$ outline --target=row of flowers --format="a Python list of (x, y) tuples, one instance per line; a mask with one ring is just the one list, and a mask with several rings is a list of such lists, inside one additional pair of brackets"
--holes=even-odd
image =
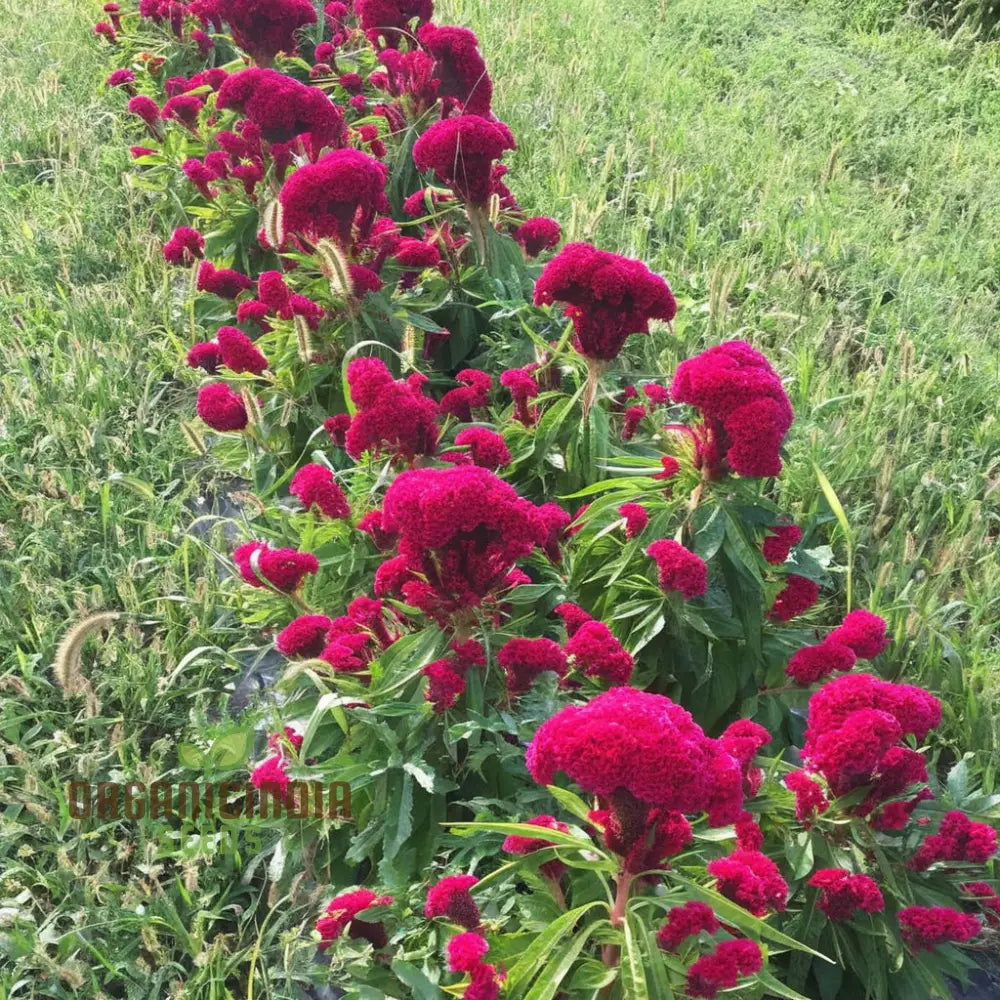
[[(820, 949), (834, 949), (848, 978), (866, 937), (883, 937), (882, 961), (905, 945), (916, 956), (892, 994), (911, 996), (963, 967), (942, 944), (971, 942), (1000, 918), (1000, 896), (976, 873), (996, 855), (996, 830), (956, 809), (935, 811), (924, 744), (942, 712), (931, 693), (855, 670), (890, 647), (885, 620), (860, 608), (827, 631), (808, 618), (828, 577), (804, 530), (769, 498), (794, 413), (780, 375), (748, 341), (728, 340), (678, 363), (669, 385), (629, 378), (638, 334), (659, 341), (679, 310), (672, 288), (644, 264), (581, 242), (564, 244), (557, 221), (521, 210), (502, 161), (516, 140), (493, 110), (494, 87), (472, 31), (433, 23), (432, 0), (356, 0), (316, 9), (306, 0), (142, 0), (135, 9), (108, 3), (97, 31), (121, 58), (108, 80), (144, 137), (130, 151), (155, 211), (186, 206), (162, 252), (193, 335), (185, 354), (200, 425), (185, 423), (193, 444), (265, 486), (267, 533), (234, 549), (247, 616), (275, 630), (274, 646), (288, 659), (286, 719), (252, 781), (284, 798), (295, 775), (363, 763), (382, 780), (364, 783), (358, 829), (313, 831), (367, 864), (374, 886), (339, 890), (316, 922), (318, 946), (354, 984), (441, 984), (471, 1000), (524, 995), (533, 981), (569, 996), (639, 996), (637, 978), (705, 998), (749, 980), (815, 991)], [(427, 865), (447, 870), (469, 856), (480, 874), (450, 872), (426, 888)], [(410, 818), (418, 796), (439, 825), (418, 836)], [(427, 769), (397, 763), (399, 746), (419, 746)], [(546, 795), (566, 813), (520, 816)], [(435, 921), (450, 929), (443, 956), (429, 947)], [(506, 878), (537, 902), (513, 903), (500, 888)], [(482, 845), (472, 854), (459, 849), (458, 828)], [(423, 915), (395, 899), (425, 893)]]

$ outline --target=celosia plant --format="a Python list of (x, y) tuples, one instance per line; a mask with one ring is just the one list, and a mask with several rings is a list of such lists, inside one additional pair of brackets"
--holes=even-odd
[[(316, 9), (305, 0), (140, 0), (136, 10), (110, 10), (97, 31), (121, 60), (106, 85), (135, 131), (134, 168), (164, 219), (162, 268), (171, 299), (190, 305), (178, 366), (191, 390), (187, 439), (248, 483), (250, 529), (233, 546), (232, 606), (285, 666), (271, 710), (284, 720), (251, 767), (251, 784), (290, 808), (298, 776), (351, 783), (352, 817), (276, 819), (268, 864), (249, 863), (242, 880), (276, 901), (308, 889), (314, 912), (282, 936), (288, 980), (337, 981), (356, 996), (593, 997), (768, 995), (919, 1000), (966, 970), (956, 946), (975, 942), (1000, 911), (989, 869), (997, 848), (988, 800), (953, 783), (942, 791), (924, 746), (942, 713), (932, 694), (864, 671), (894, 670), (888, 622), (861, 607), (842, 613), (819, 517), (795, 518), (771, 500), (794, 413), (779, 371), (750, 341), (726, 340), (659, 372), (635, 372), (633, 348), (679, 310), (668, 281), (641, 262), (582, 242), (562, 247), (559, 221), (520, 208), (503, 158), (517, 149), (474, 34), (435, 22), (432, 0), (356, 0)], [(241, 995), (250, 976), (235, 957), (224, 990)]]

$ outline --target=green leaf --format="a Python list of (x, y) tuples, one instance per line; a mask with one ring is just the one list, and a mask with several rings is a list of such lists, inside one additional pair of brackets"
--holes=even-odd
[(623, 924), (624, 944), (622, 959), (622, 983), (624, 1000), (649, 1000), (649, 992), (644, 970), (643, 957), (630, 922), (627, 918)]
[(547, 790), (559, 803), (566, 810), (585, 822), (590, 824), (590, 806), (582, 799), (572, 792), (553, 785), (547, 785)]
[(537, 839), (540, 835), (555, 845), (569, 847), (599, 855), (606, 855), (589, 839), (555, 830), (546, 829), (540, 832), (540, 827), (522, 823), (496, 822), (461, 822), (447, 824), (450, 830), (476, 829), (512, 835), (524, 836)]
[(552, 1000), (563, 980), (598, 925), (598, 923), (592, 923), (588, 927), (577, 933), (561, 947), (559, 951), (545, 963), (538, 975), (534, 985), (524, 1000)]
[[(603, 901), (594, 901), (567, 912), (555, 920), (525, 949), (520, 958), (509, 970), (506, 984), (508, 993), (512, 996), (518, 996), (518, 990), (532, 980), (545, 961), (547, 956), (562, 938), (573, 931), (575, 925), (581, 917), (595, 907), (608, 905)], [(537, 833), (538, 828), (527, 827)]]
[(817, 464), (813, 462), (813, 467), (818, 481), (830, 508), (834, 514), (844, 534), (847, 551), (846, 584), (846, 607), (849, 612), (852, 607), (853, 566), (853, 536), (847, 516), (841, 503), (829, 480)]
[[(755, 975), (755, 980), (766, 987), (766, 995), (770, 996), (786, 998), (786, 1000), (809, 1000), (809, 998), (784, 985), (767, 970), (762, 970)], [(828, 971), (831, 966), (820, 966), (815, 963), (813, 967), (816, 972), (821, 968)], [(833, 970), (839, 974), (841, 970), (833, 965)]]
[(383, 847), (385, 860), (392, 862), (412, 833), (413, 793), (413, 777), (408, 773), (398, 770), (393, 773), (384, 819)]
[(238, 766), (246, 762), (252, 753), (254, 741), (254, 733), (252, 729), (234, 731), (213, 741), (210, 753), (212, 761), (222, 767), (233, 767)]
[(439, 1000), (441, 993), (438, 987), (427, 978), (421, 971), (411, 964), (396, 957), (391, 964), (392, 972), (413, 992), (413, 1000)]
[(204, 768), (208, 762), (208, 758), (196, 745), (189, 743), (179, 743), (177, 746), (177, 751), (179, 762), (186, 768), (193, 770), (200, 770)]

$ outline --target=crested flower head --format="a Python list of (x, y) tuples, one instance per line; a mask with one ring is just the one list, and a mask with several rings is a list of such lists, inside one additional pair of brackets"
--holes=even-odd
[(248, 424), (247, 411), (242, 397), (222, 381), (204, 385), (199, 391), (197, 401), (197, 414), (212, 429), (222, 432), (243, 430)]
[(744, 341), (730, 341), (711, 348), (679, 365), (669, 392), (676, 402), (686, 403), (700, 410), (704, 421), (704, 439), (700, 457), (702, 464), (713, 478), (725, 472), (725, 463), (739, 475), (751, 477), (776, 476), (781, 470), (780, 447), (793, 419), (791, 407), (780, 379), (763, 356)]
[(284, 211), (283, 221), (287, 231), (300, 234), (312, 239), (332, 237), (343, 246), (350, 246), (356, 234), (359, 239), (366, 238), (378, 213), (389, 211), (385, 190), (388, 175), (385, 165), (358, 150), (342, 149), (328, 153), (315, 162), (302, 166), (292, 174), (281, 189), (279, 199)]
[(468, 203), (481, 206), (486, 204), (494, 190), (494, 165), (506, 151), (516, 148), (512, 134), (505, 123), (468, 114), (437, 121), (418, 138), (413, 148), (413, 159), (419, 171), (433, 170), (438, 182), (450, 188), (462, 199)]
[(432, 24), (427, 24), (418, 30), (417, 36), (420, 43), (433, 59), (433, 64), (429, 69), (430, 75), (439, 81), (438, 96), (456, 100), (463, 106), (464, 114), (486, 116), (490, 115), (493, 86), (478, 46), (478, 41), (474, 33), (465, 28), (450, 26), (439, 27)]
[(662, 539), (652, 543), (646, 550), (646, 554), (656, 562), (658, 573), (659, 585), (665, 592), (678, 591), (685, 600), (704, 595), (707, 589), (707, 567), (704, 561), (679, 543), (671, 539)]
[(672, 320), (676, 312), (676, 301), (667, 283), (648, 269), (642, 262), (599, 250), (588, 243), (572, 243), (566, 245), (545, 267), (535, 286), (534, 304), (566, 303), (566, 313), (574, 324), (577, 349), (587, 357), (599, 361), (610, 361), (619, 354), (629, 335), (649, 332), (650, 319)]
[(215, 0), (215, 7), (221, 17), (229, 24), (234, 42), (258, 62), (269, 62), (280, 52), (293, 54), (298, 50), (297, 33), (302, 27), (316, 23), (316, 12), (309, 0)]

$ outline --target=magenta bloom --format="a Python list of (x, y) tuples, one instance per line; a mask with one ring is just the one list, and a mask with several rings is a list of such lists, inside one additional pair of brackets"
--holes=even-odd
[(418, 40), (434, 60), (429, 76), (439, 81), (437, 94), (441, 97), (454, 99), (462, 105), (465, 115), (477, 115), (485, 117), (490, 115), (493, 86), (484, 61), (478, 47), (478, 40), (473, 32), (465, 28), (450, 26), (440, 27), (427, 23), (417, 33)]
[(568, 638), (572, 638), (582, 625), (595, 619), (581, 607), (571, 602), (564, 602), (554, 607), (554, 613), (562, 619)]
[(186, 357), (186, 362), (189, 367), (196, 368), (201, 368), (209, 374), (216, 374), (222, 362), (222, 354), (216, 342), (201, 342), (193, 345), (189, 350)]
[(657, 941), (660, 947), (669, 952), (676, 952), (681, 943), (693, 935), (703, 932), (713, 934), (718, 930), (720, 925), (711, 907), (704, 903), (694, 900), (672, 907), (667, 914), (667, 920), (657, 933)]
[(529, 639), (525, 638), (516, 638), (508, 641), (497, 653), (497, 662), (505, 670), (507, 690), (513, 693), (523, 693), (529, 690), (534, 680), (543, 672), (553, 672), (560, 678), (565, 675), (567, 668), (566, 655), (556, 642), (546, 638)]
[(962, 811), (952, 810), (945, 814), (937, 834), (926, 837), (908, 866), (915, 871), (923, 871), (939, 861), (954, 861), (984, 864), (997, 853), (997, 831), (987, 823), (973, 822)]
[(566, 655), (572, 657), (575, 667), (587, 676), (606, 680), (612, 685), (625, 685), (631, 679), (634, 663), (633, 659), (602, 621), (591, 620), (581, 624), (564, 646)]
[(539, 216), (530, 218), (520, 225), (513, 233), (513, 237), (522, 247), (526, 256), (532, 258), (536, 257), (545, 250), (554, 248), (560, 241), (562, 237), (561, 227), (557, 221), (549, 217)]
[(813, 581), (796, 574), (789, 574), (786, 579), (785, 586), (775, 599), (767, 615), (771, 620), (785, 622), (794, 618), (803, 613), (815, 604), (819, 596), (819, 586)]
[(793, 413), (780, 379), (763, 356), (744, 341), (730, 341), (709, 349), (679, 364), (670, 391), (673, 399), (700, 409), (704, 422), (698, 458), (712, 477), (717, 478), (725, 472), (724, 462), (742, 477), (777, 476), (781, 470), (780, 447), (793, 419)]
[(251, 774), (251, 783), (261, 791), (268, 791), (283, 801), (291, 781), (287, 774), (287, 762), (279, 752), (266, 758), (254, 768)]
[(539, 395), (539, 386), (534, 376), (527, 369), (510, 369), (502, 373), (500, 377), (500, 384), (507, 389), (511, 396), (514, 404), (514, 417), (527, 427), (533, 426), (537, 415), (531, 409), (528, 401)]
[(333, 623), (331, 619), (324, 615), (304, 615), (293, 620), (276, 636), (275, 645), (279, 652), (290, 658), (315, 658), (319, 656), (326, 644), (326, 635)]
[(163, 257), (170, 264), (191, 264), (196, 259), (202, 259), (205, 243), (204, 238), (197, 230), (187, 226), (182, 226), (175, 229), (171, 237), (163, 246)]
[(387, 44), (395, 48), (399, 46), (402, 40), (412, 35), (413, 21), (423, 24), (430, 20), (433, 14), (433, 0), (355, 0), (354, 9), (362, 27), (374, 45), (383, 37)]
[(161, 115), (159, 105), (151, 98), (144, 95), (139, 95), (131, 98), (128, 104), (128, 111), (140, 118), (155, 137), (159, 137)]
[(508, 466), (512, 459), (503, 437), (499, 434), (486, 428), (472, 426), (461, 431), (456, 435), (455, 444), (459, 446), (468, 446), (472, 460), (475, 465), (494, 470)]
[(443, 878), (429, 889), (423, 915), (429, 919), (444, 917), (470, 930), (474, 930), (480, 925), (480, 916), (478, 908), (469, 891), (479, 880), (473, 875), (456, 875)]
[(462, 385), (448, 391), (442, 398), (439, 405), (442, 413), (452, 415), (462, 422), (471, 422), (473, 418), (472, 410), (488, 406), (489, 394), (493, 387), (492, 376), (485, 372), (474, 369), (464, 369), (457, 374), (456, 379)]
[(367, 940), (375, 949), (385, 948), (389, 940), (382, 922), (374, 923), (357, 920), (357, 915), (367, 909), (376, 906), (387, 906), (392, 904), (393, 898), (389, 896), (378, 897), (375, 893), (367, 889), (358, 889), (338, 895), (326, 907), (324, 916), (317, 920), (316, 929), (322, 939), (319, 950), (326, 950), (332, 942), (340, 938), (345, 931), (350, 938)]
[(898, 917), (904, 939), (914, 951), (931, 950), (941, 944), (952, 942), (965, 943), (977, 937), (982, 932), (982, 926), (975, 916), (945, 907), (932, 907), (912, 906), (899, 910)]
[(203, 386), (199, 391), (197, 402), (197, 414), (212, 429), (222, 432), (243, 430), (248, 425), (248, 417), (242, 397), (223, 382), (216, 382)]
[(465, 680), (460, 666), (453, 658), (442, 658), (431, 663), (424, 667), (420, 673), (429, 680), (424, 699), (432, 704), (436, 713), (442, 713), (453, 706), (455, 702), (465, 690)]
[(330, 469), (322, 465), (314, 463), (301, 467), (295, 474), (290, 483), (289, 492), (300, 500), (306, 509), (316, 507), (323, 516), (334, 519), (345, 519), (350, 517), (350, 507), (344, 492), (337, 483)]
[(451, 938), (447, 945), (448, 964), (451, 971), (456, 972), (471, 972), (481, 964), (482, 960), (489, 950), (489, 946), (486, 940), (480, 935), (472, 931), (467, 931)]
[(493, 165), (506, 151), (517, 147), (508, 126), (501, 122), (488, 120), (472, 114), (437, 121), (419, 137), (413, 147), (413, 159), (419, 171), (433, 170), (438, 182), (450, 188), (465, 202), (475, 205), (485, 205), (493, 192)]
[(835, 641), (850, 648), (859, 659), (872, 659), (880, 654), (890, 644), (886, 632), (886, 623), (884, 619), (864, 609), (856, 609), (846, 615), (841, 625), (828, 636), (828, 641)]
[(884, 899), (876, 883), (869, 877), (862, 874), (852, 874), (845, 869), (832, 868), (815, 871), (807, 884), (820, 890), (817, 906), (831, 921), (843, 921), (852, 919), (857, 910), (869, 913), (881, 912), (884, 908)]
[(759, 946), (753, 941), (741, 938), (721, 941), (713, 953), (698, 958), (689, 968), (687, 976), (688, 983), (687, 992), (690, 997), (712, 1000), (721, 989), (730, 989), (736, 986), (740, 976), (752, 975), (762, 968), (762, 958)]
[[(520, 835), (508, 835), (504, 841), (501, 850), (516, 855), (524, 855), (536, 852), (552, 845), (552, 842), (543, 836), (531, 837)], [(549, 815), (539, 815), (523, 822), (528, 825), (564, 833), (570, 832), (568, 826)], [(538, 869), (542, 874), (549, 878), (558, 880), (566, 870), (565, 864), (557, 859), (542, 864)]]
[(768, 528), (768, 534), (762, 544), (762, 553), (768, 564), (779, 565), (786, 561), (792, 549), (802, 540), (802, 530), (792, 523), (773, 526)]
[(351, 457), (357, 459), (367, 452), (377, 455), (388, 453), (401, 462), (411, 462), (418, 455), (433, 455), (438, 444), (437, 405), (422, 393), (423, 376), (415, 375), (406, 380), (395, 380), (383, 362), (375, 358), (357, 358), (348, 365), (347, 376), (352, 400), (359, 408), (345, 435), (346, 450)]
[[(228, 76), (220, 87), (216, 105), (220, 110), (235, 109), (245, 116), (254, 127), (258, 136), (271, 143), (286, 143), (300, 136), (309, 135), (308, 148), (311, 158), (315, 159), (323, 147), (341, 147), (347, 142), (347, 131), (342, 112), (321, 89), (307, 85), (274, 70), (257, 68), (249, 68)], [(221, 133), (216, 141), (232, 142)], [(245, 156), (253, 150), (235, 150)]]
[(184, 94), (170, 98), (164, 105), (160, 116), (166, 120), (173, 120), (177, 121), (193, 131), (197, 131), (199, 115), (204, 105), (201, 99), (193, 95)]
[(646, 550), (646, 554), (656, 562), (660, 587), (666, 592), (678, 591), (685, 600), (704, 595), (707, 589), (707, 567), (702, 559), (678, 543), (670, 539), (662, 539), (652, 543)]
[(566, 245), (545, 267), (535, 286), (534, 301), (537, 305), (563, 302), (576, 331), (576, 348), (584, 355), (597, 361), (611, 361), (619, 354), (629, 335), (649, 332), (649, 319), (672, 320), (676, 313), (676, 301), (667, 283), (648, 269), (642, 262), (599, 250), (587, 243), (572, 243)]
[(106, 82), (109, 86), (116, 87), (127, 87), (135, 82), (135, 75), (133, 71), (129, 69), (118, 69), (111, 73)]
[(796, 808), (796, 818), (808, 829), (815, 817), (825, 812), (829, 807), (829, 803), (821, 787), (803, 769), (786, 774), (785, 783), (795, 796)]
[(398, 558), (382, 565), (376, 577), (377, 593), (399, 591), (407, 602), (438, 618), (478, 606), (502, 587), (515, 562), (527, 555), (544, 538), (536, 507), (486, 469), (475, 466), (456, 466), (445, 469), (416, 469), (399, 475), (386, 492), (382, 513), (382, 529), (399, 533)]
[(850, 648), (828, 638), (817, 645), (800, 648), (790, 659), (785, 670), (786, 674), (798, 684), (809, 685), (834, 672), (845, 672), (851, 670), (856, 662), (856, 656)]
[[(315, 556), (289, 548), (271, 549), (266, 542), (253, 541), (240, 546), (233, 552), (233, 558), (244, 581), (255, 587), (263, 587), (268, 583), (280, 591), (290, 592), (296, 591), (306, 576), (318, 572), (320, 566)], [(253, 566), (253, 558), (256, 553), (257, 567)]]
[(261, 375), (268, 367), (267, 359), (251, 340), (236, 327), (224, 326), (217, 331), (216, 339), (221, 353), (223, 364), (235, 373), (251, 373)]
[(234, 299), (240, 294), (253, 286), (252, 279), (234, 270), (223, 268), (216, 268), (211, 261), (203, 260), (198, 269), (196, 285), (197, 290), (213, 294), (225, 299)]
[(625, 503), (618, 508), (618, 512), (626, 521), (626, 537), (629, 541), (642, 533), (649, 521), (648, 513), (642, 505), (634, 503)]
[(717, 741), (707, 738), (688, 712), (666, 697), (617, 686), (581, 706), (570, 705), (542, 724), (528, 748), (525, 762), (533, 778), (540, 784), (551, 784), (557, 771), (562, 771), (589, 793), (608, 797), (622, 789), (642, 803), (684, 813), (707, 811), (717, 797), (719, 774), (728, 771), (731, 779), (726, 790), (738, 810), (742, 804), (741, 779), (738, 763), (721, 749)]
[(229, 24), (234, 42), (243, 49), (257, 62), (267, 64), (280, 52), (295, 54), (298, 46), (296, 34), (303, 26), (317, 23), (316, 12), (309, 0), (214, 0), (219, 15)]
[(287, 230), (314, 239), (329, 237), (335, 239), (344, 247), (351, 245), (355, 226), (360, 239), (367, 237), (377, 214), (389, 210), (384, 188), (388, 177), (385, 165), (357, 150), (345, 149), (328, 153), (316, 162), (298, 168), (286, 182), (279, 195), (279, 200), (284, 209), (284, 223)]
[(717, 878), (717, 891), (759, 918), (772, 911), (784, 912), (788, 894), (788, 887), (774, 862), (759, 851), (737, 850), (726, 857), (713, 860), (707, 866), (707, 872)]

